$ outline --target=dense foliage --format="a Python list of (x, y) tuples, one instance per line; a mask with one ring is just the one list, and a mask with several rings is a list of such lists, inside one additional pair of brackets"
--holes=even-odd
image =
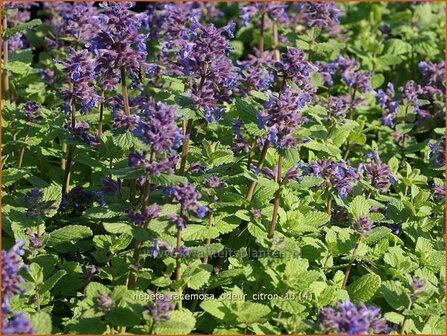
[(2, 299), (3, 333), (76, 334), (231, 334), (398, 333), (445, 334), (445, 253), (443, 237), (445, 190), (444, 174), (445, 158), (445, 12), (443, 3), (88, 3), (74, 2), (22, 3), (4, 3), (2, 78)]

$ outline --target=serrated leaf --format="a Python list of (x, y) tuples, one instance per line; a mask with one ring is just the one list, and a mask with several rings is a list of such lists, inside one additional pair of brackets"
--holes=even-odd
[(64, 270), (59, 270), (47, 279), (45, 281), (38, 291), (41, 296), (53, 288), (60, 279), (68, 273)]
[(401, 310), (407, 307), (410, 301), (410, 299), (405, 288), (404, 288), (400, 282), (396, 281), (386, 281), (381, 284), (381, 289), (383, 297), (392, 308), (396, 310)]
[(20, 33), (39, 25), (43, 22), (39, 19), (34, 19), (32, 20), (24, 23), (20, 23), (20, 24), (14, 27), (10, 28), (7, 29), (2, 32), (2, 38), (7, 39), (12, 36), (18, 33)]
[(167, 321), (162, 321), (156, 324), (155, 330), (157, 334), (166, 335), (183, 335), (190, 334), (192, 330), (194, 330), (195, 325), (196, 321), (192, 313), (185, 309), (181, 311), (172, 311), (170, 314), (170, 319)]
[(348, 207), (348, 212), (352, 215), (354, 219), (358, 219), (360, 216), (364, 216), (368, 214), (369, 212), (370, 207), (371, 207), (367, 199), (363, 196), (356, 196), (351, 202)]
[(389, 234), (391, 231), (389, 228), (385, 227), (377, 227), (373, 229), (372, 229), (370, 233), (363, 239), (363, 242), (369, 245), (371, 245), (377, 242)]
[(41, 311), (40, 311), (30, 315), (30, 320), (32, 327), (33, 325), (34, 333), (32, 334), (52, 334), (52, 322), (51, 317), (48, 313)]
[(381, 281), (380, 275), (372, 274), (366, 274), (354, 282), (346, 288), (349, 294), (351, 300), (355, 303), (365, 303), (369, 301), (374, 295), (380, 287)]
[(93, 234), (92, 230), (88, 227), (79, 225), (71, 225), (58, 229), (50, 233), (47, 243), (48, 246), (54, 246), (64, 244), (74, 244), (80, 240), (92, 236)]
[(236, 98), (235, 103), (236, 108), (239, 114), (239, 117), (246, 123), (256, 123), (258, 122), (257, 117), (258, 110), (251, 104), (244, 100), (240, 98)]

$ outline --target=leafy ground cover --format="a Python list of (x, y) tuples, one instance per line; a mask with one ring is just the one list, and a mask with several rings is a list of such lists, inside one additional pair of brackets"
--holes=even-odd
[(445, 9), (443, 3), (76, 3), (61, 2), (33, 3), (5, 3), (3, 8), (2, 111), (2, 325), (4, 334), (289, 334), (344, 333), (445, 334), (445, 248), (443, 237), (445, 190)]

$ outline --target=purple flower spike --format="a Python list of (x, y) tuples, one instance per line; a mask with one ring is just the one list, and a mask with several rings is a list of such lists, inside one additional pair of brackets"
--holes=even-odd
[(25, 252), (22, 248), (25, 242), (19, 241), (8, 251), (2, 250), (2, 298), (3, 296), (2, 309), (3, 313), (9, 313), (9, 303), (12, 296), (22, 293), (22, 289), (21, 287), (24, 282), (23, 278), (19, 274), (20, 270), (24, 268), (25, 266), (20, 257), (24, 255)]
[(155, 301), (153, 303), (146, 306), (145, 310), (149, 312), (155, 322), (165, 321), (170, 320), (170, 311), (174, 310), (175, 306), (170, 300), (170, 295), (157, 293)]
[(373, 222), (372, 221), (369, 217), (361, 215), (355, 222), (356, 229), (363, 233), (369, 233), (371, 230), (373, 226)]
[(370, 181), (372, 186), (377, 189), (381, 192), (385, 192), (389, 190), (390, 186), (396, 182), (396, 178), (391, 172), (389, 166), (383, 163), (380, 158), (377, 149), (375, 149), (374, 153), (368, 153), (366, 157), (371, 159), (371, 163), (366, 163), (361, 166), (362, 173), (365, 178)]
[(321, 328), (324, 333), (349, 334), (368, 334), (387, 333), (388, 327), (385, 321), (381, 316), (379, 308), (372, 306), (367, 306), (362, 303), (355, 305), (348, 299), (343, 303), (340, 302), (336, 304), (335, 308), (329, 307), (324, 308), (320, 314)]
[(2, 324), (2, 333), (6, 335), (11, 334), (34, 334), (34, 329), (31, 323), (26, 316), (22, 313), (13, 313), (11, 318), (9, 319), (4, 316), (1, 318), (3, 319)]
[(108, 313), (113, 307), (114, 303), (112, 299), (109, 295), (105, 294), (100, 294), (96, 299), (96, 306), (98, 311), (104, 313)]

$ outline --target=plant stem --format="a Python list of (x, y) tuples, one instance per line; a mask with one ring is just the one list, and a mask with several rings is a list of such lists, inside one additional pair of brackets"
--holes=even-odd
[(273, 46), (275, 53), (275, 57), (276, 61), (280, 61), (280, 52), (278, 46), (279, 48), (279, 42), (278, 27), (276, 23), (274, 23), (272, 24), (273, 34)]
[[(149, 196), (150, 185), (148, 176), (146, 176), (146, 180), (143, 186), (141, 201), (141, 214), (143, 215), (146, 213), (148, 204)], [(140, 257), (142, 242), (138, 240), (134, 239), (134, 249), (133, 256), (134, 264), (138, 267)], [(136, 276), (135, 272), (134, 272), (131, 267), (127, 283), (129, 289), (134, 289), (136, 281)], [(154, 149), (151, 150), (150, 163), (152, 163), (155, 155)], [(147, 228), (149, 222), (143, 224), (143, 228)]]
[[(68, 188), (70, 183), (70, 178), (73, 159), (75, 149), (75, 145), (69, 145), (68, 148), (67, 159), (65, 163), (64, 176), (62, 188), (62, 194), (64, 195), (68, 192)], [(75, 117), (76, 111), (74, 101), (72, 96), (70, 100), (69, 106), (71, 107), (71, 125), (72, 129), (74, 129), (76, 124), (76, 120)], [(73, 87), (71, 83), (70, 84), (70, 91), (73, 92)]]
[(104, 90), (101, 90), (101, 100), (99, 108), (100, 113), (99, 117), (98, 130), (98, 135), (99, 139), (102, 135), (103, 127), (104, 107), (104, 100), (103, 102), (104, 96)]
[[(264, 145), (261, 152), (258, 162), (257, 168), (260, 169), (263, 167), (264, 161), (270, 144), (268, 140), (265, 140)], [(246, 196), (246, 200), (249, 201), (251, 201), (256, 183), (255, 181), (251, 181), (247, 190)]]
[[(213, 224), (213, 214), (211, 210), (210, 209), (209, 214), (207, 228), (211, 228), (211, 227)], [(204, 257), (202, 262), (205, 264), (207, 264), (209, 259), (208, 255)], [(209, 238), (207, 238), (205, 243), (207, 247), (210, 245), (211, 241), (211, 239)], [(213, 199), (214, 201), (214, 196)]]
[(265, 3), (262, 4), (261, 13), (260, 31), (259, 46), (258, 46), (260, 58), (262, 59), (264, 55), (264, 35), (265, 17)]
[[(406, 328), (408, 323), (408, 318), (409, 317), (405, 316), (403, 322), (402, 321), (402, 325), (401, 329), (400, 334), (404, 334)], [(413, 303), (410, 299), (410, 302), (407, 307), (407, 310), (410, 310), (412, 306)]]
[(123, 99), (124, 111), (126, 115), (130, 115), (129, 98), (128, 94), (128, 90), (126, 80), (126, 71), (124, 67), (121, 67), (120, 72), (121, 70), (121, 85), (122, 95)]
[(283, 156), (281, 155), (280, 155), (278, 160), (278, 164), (277, 175), (276, 180), (278, 184), (278, 190), (275, 192), (274, 205), (272, 220), (268, 235), (268, 238), (272, 238), (274, 235), (278, 218), (278, 214), (280, 198), (281, 180), (281, 173), (283, 160)]
[(23, 144), (19, 154), (18, 161), (18, 168), (20, 168), (22, 167), (23, 159), (26, 147), (26, 143), (28, 139), (29, 131), (29, 125), (27, 125), (25, 131), (24, 144)]
[[(9, 60), (8, 59), (8, 41), (4, 39), (3, 44), (3, 91), (3, 95), (6, 99), (10, 99), (9, 76), (9, 72), (4, 68), (8, 65)], [(6, 15), (3, 19), (3, 30), (7, 30), (7, 20)]]
[[(182, 241), (181, 234), (182, 236), (182, 231), (179, 227), (177, 230), (176, 241), (176, 250), (177, 254), (176, 258), (175, 279), (176, 281), (180, 281), (181, 277), (180, 270), (181, 272), (180, 253), (180, 249), (182, 245)], [(182, 288), (180, 287), (176, 290), (179, 295), (179, 301), (177, 302), (179, 311), (180, 310), (182, 310), (182, 298), (181, 300)], [(183, 217), (183, 213), (181, 209), (180, 211), (180, 217), (184, 218)]]
[(354, 259), (356, 255), (357, 250), (360, 242), (360, 236), (358, 236), (354, 250), (353, 250), (351, 255), (351, 259), (345, 272), (345, 275), (342, 283), (342, 287), (340, 288), (344, 289), (346, 286), (352, 267)]
[(332, 200), (331, 195), (329, 192), (328, 195), (326, 207), (327, 214), (331, 217), (332, 209)]
[[(188, 156), (189, 142), (190, 141), (189, 136), (191, 132), (193, 123), (193, 119), (189, 119), (186, 126), (184, 127), (185, 131), (184, 136), (185, 134), (185, 136), (182, 143), (182, 146), (181, 161), (179, 174), (183, 176), (185, 173), (187, 157)], [(186, 123), (185, 119), (184, 121), (184, 125)]]

